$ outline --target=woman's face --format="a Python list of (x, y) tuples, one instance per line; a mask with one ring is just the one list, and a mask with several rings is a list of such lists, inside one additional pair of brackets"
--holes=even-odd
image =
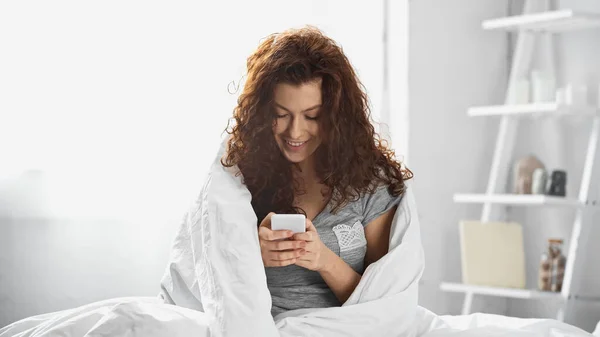
[(321, 143), (320, 128), (318, 120), (322, 103), (321, 86), (322, 80), (318, 79), (298, 86), (284, 83), (279, 84), (275, 87), (274, 94), (274, 99), (276, 118), (273, 130), (275, 138), (280, 149), (286, 158), (291, 162), (296, 163), (300, 163), (304, 161), (312, 155)]

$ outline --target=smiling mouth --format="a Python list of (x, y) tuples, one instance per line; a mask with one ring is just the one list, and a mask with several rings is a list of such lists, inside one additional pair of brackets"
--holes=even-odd
[(286, 140), (284, 141), (289, 145), (293, 147), (299, 147), (305, 144), (308, 141), (300, 142), (294, 142)]

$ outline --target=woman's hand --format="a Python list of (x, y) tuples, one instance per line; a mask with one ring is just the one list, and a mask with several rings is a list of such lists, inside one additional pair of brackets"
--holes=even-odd
[(296, 263), (298, 258), (302, 256), (307, 252), (303, 249), (307, 246), (307, 242), (291, 239), (293, 232), (286, 230), (279, 230), (275, 231), (271, 230), (271, 216), (276, 213), (270, 212), (261, 223), (258, 230), (259, 240), (261, 251), (262, 260), (265, 267), (280, 267), (290, 265)]
[(331, 265), (332, 258), (332, 254), (335, 255), (320, 239), (318, 233), (311, 220), (306, 219), (306, 233), (297, 233), (292, 236), (294, 240), (299, 240), (307, 242), (305, 248), (306, 253), (300, 256), (295, 263), (297, 265), (313, 271), (323, 271)]

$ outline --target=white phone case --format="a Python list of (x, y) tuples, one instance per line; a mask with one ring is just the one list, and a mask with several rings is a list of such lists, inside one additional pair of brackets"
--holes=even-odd
[(274, 214), (271, 218), (271, 230), (290, 230), (295, 233), (301, 233), (306, 231), (306, 219), (305, 215), (301, 214)]

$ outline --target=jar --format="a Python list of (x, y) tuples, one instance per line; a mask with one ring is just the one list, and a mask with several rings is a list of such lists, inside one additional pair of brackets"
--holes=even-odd
[(542, 253), (541, 255), (538, 280), (538, 286), (539, 290), (546, 291), (561, 292), (566, 263), (566, 259), (562, 252), (563, 239), (549, 239), (547, 250)]
[(539, 270), (538, 283), (538, 289), (542, 291), (550, 291), (550, 282), (552, 262), (549, 255), (547, 251), (544, 251), (541, 255)]
[(532, 194), (542, 194), (540, 195), (546, 194), (547, 176), (546, 170), (543, 168), (538, 168), (533, 171), (532, 185)]

